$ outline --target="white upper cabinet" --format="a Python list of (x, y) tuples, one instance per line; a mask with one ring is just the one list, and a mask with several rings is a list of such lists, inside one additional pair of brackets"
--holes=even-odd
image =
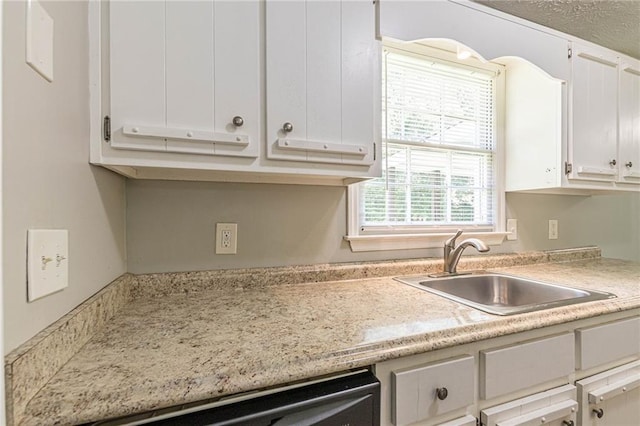
[(617, 177), (619, 159), (617, 158), (618, 106), (618, 59), (614, 52), (585, 47), (573, 42), (572, 50), (571, 65), (569, 121), (569, 143), (568, 160), (573, 166), (569, 178), (578, 179), (615, 181)]
[(380, 51), (375, 38), (375, 10), (371, 2), (359, 1), (266, 1), (266, 51), (267, 157), (272, 160), (283, 160), (344, 165), (373, 165), (375, 156), (375, 142), (378, 136), (375, 111), (380, 108), (378, 97), (380, 81), (377, 73)]
[(619, 154), (618, 156), (620, 168), (619, 178), (620, 182), (638, 185), (640, 182), (640, 61), (629, 58), (622, 58), (619, 69)]
[(89, 4), (91, 60), (92, 112), (91, 162), (133, 178), (342, 185), (380, 175), (380, 96), (379, 43), (375, 37), (375, 5), (368, 1), (244, 0), (189, 1), (155, 0), (95, 2)]
[(117, 149), (181, 153), (222, 156), (259, 157), (260, 129), (259, 2), (136, 1), (132, 2), (115, 1), (110, 3), (109, 30), (111, 126), (111, 147)]
[(505, 18), (499, 12), (471, 3), (466, 4), (442, 0), (428, 1), (398, 0), (385, 0), (380, 2), (380, 36), (405, 41), (413, 41), (429, 38), (442, 38), (455, 40), (474, 50), (487, 60), (508, 56), (515, 56), (523, 58), (540, 68), (553, 77), (564, 80), (568, 79), (567, 50), (567, 41), (563, 37), (558, 37)]

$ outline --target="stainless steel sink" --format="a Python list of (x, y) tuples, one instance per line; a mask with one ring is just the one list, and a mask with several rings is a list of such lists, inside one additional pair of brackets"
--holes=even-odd
[(433, 278), (426, 276), (419, 276), (397, 277), (396, 280), (492, 314), (501, 315), (509, 315), (604, 299), (615, 298), (615, 294), (590, 290), (585, 290), (561, 286), (502, 274), (481, 272), (468, 275), (461, 275), (439, 278)]

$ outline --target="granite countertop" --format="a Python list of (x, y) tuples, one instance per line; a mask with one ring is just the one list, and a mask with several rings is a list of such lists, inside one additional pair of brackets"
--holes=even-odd
[(372, 364), (385, 360), (603, 314), (640, 308), (640, 263), (598, 258), (559, 263), (542, 263), (492, 269), (524, 277), (616, 294), (618, 298), (505, 317), (487, 314), (398, 282), (389, 277), (363, 278), (315, 283), (240, 286), (141, 298), (125, 305), (31, 400), (26, 407), (22, 424), (56, 424), (81, 423), (253, 390)]

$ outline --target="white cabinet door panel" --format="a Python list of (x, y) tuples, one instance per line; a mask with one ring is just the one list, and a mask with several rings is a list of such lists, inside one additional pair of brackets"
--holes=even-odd
[[(128, 138), (123, 137), (119, 129), (126, 124), (135, 124), (156, 127), (165, 126), (165, 108), (166, 104), (165, 91), (165, 7), (163, 2), (117, 2), (110, 2), (110, 56), (111, 118), (114, 144), (120, 142), (121, 147), (126, 147)], [(166, 150), (165, 140), (155, 138), (136, 138), (133, 145), (158, 150)]]
[[(260, 150), (262, 122), (261, 114), (260, 35), (261, 21), (259, 1), (214, 1), (214, 43), (215, 61), (213, 77), (214, 83), (215, 132), (236, 135), (248, 135), (250, 143), (247, 147), (219, 144), (215, 144), (216, 155), (229, 155), (240, 154), (258, 157)], [(233, 119), (237, 115), (245, 121), (241, 127), (233, 126)]]
[[(371, 165), (374, 161), (374, 107), (375, 85), (380, 84), (376, 68), (379, 51), (375, 35), (374, 7), (372, 3), (348, 0), (331, 2), (270, 0), (266, 2), (266, 49), (267, 155), (269, 159), (345, 165)], [(287, 133), (283, 130), (284, 123), (290, 123), (293, 129)]]
[[(376, 131), (374, 111), (381, 108), (376, 94), (380, 94), (380, 84), (376, 77), (376, 71), (379, 67), (380, 51), (375, 40), (371, 35), (374, 34), (374, 10), (368, 2), (357, 2), (352, 1), (342, 3), (342, 34), (349, 34), (343, 37), (342, 50), (342, 143), (372, 147)], [(373, 148), (363, 160), (367, 163), (373, 162)]]
[[(166, 2), (166, 30), (165, 34), (166, 46), (165, 76), (166, 82), (166, 127), (210, 131), (214, 131), (214, 101), (213, 78), (214, 52), (211, 48), (213, 41), (213, 3), (188, 1), (174, 2)], [(214, 144), (210, 142), (192, 142), (167, 139), (167, 151), (178, 152), (185, 151), (206, 154), (214, 154)]]
[(640, 360), (616, 368), (576, 382), (580, 407), (581, 426), (637, 426), (640, 415)]
[[(266, 6), (266, 66), (267, 82), (266, 86), (267, 112), (267, 148), (269, 153), (278, 138), (306, 139), (306, 109), (307, 99), (306, 76), (306, 3), (302, 1), (267, 1)], [(306, 160), (306, 153), (291, 152), (292, 159)], [(293, 124), (293, 130), (288, 133), (283, 132), (284, 122)]]
[(617, 98), (618, 80), (617, 58), (609, 52), (603, 53), (574, 44), (572, 60), (571, 101), (569, 141), (570, 139), (569, 160), (573, 165), (572, 178), (594, 180), (615, 180), (617, 176), (617, 116), (618, 102)]
[[(259, 153), (260, 131), (260, 3), (256, 1), (231, 2), (173, 1), (124, 2), (112, 1), (110, 5), (110, 35), (112, 148), (228, 156), (257, 157)], [(245, 124), (238, 128), (232, 124), (235, 116), (242, 117)], [(123, 135), (123, 128), (128, 128), (133, 131)], [(194, 136), (205, 134), (205, 138)]]
[(541, 425), (564, 426), (575, 423), (578, 404), (576, 397), (576, 387), (572, 385), (566, 385), (561, 387), (553, 389), (503, 404), (482, 410), (481, 415), (482, 424), (486, 426), (534, 426)]
[(620, 70), (620, 88), (619, 92), (620, 100), (620, 107), (619, 124), (620, 128), (619, 141), (620, 180), (624, 182), (631, 183), (640, 184), (640, 61), (634, 61), (628, 60), (621, 63)]
[[(341, 77), (341, 34), (341, 3), (337, 1), (327, 2), (312, 2), (306, 2), (307, 44), (306, 48), (307, 70), (307, 107), (306, 111), (307, 127), (306, 140), (327, 142), (334, 141), (341, 141), (342, 137), (341, 130), (342, 114), (341, 95), (342, 84)], [(320, 161), (325, 155), (340, 163), (340, 154), (322, 154), (309, 152), (306, 160), (312, 160), (316, 156)]]

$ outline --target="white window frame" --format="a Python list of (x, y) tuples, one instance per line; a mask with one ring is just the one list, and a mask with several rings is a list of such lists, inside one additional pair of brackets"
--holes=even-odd
[[(475, 59), (472, 65), (468, 65), (470, 61), (457, 59), (455, 52), (432, 47), (417, 43), (396, 43), (384, 40), (384, 47), (396, 51), (400, 50), (415, 55), (429, 56), (445, 61), (497, 72), (495, 83), (495, 107), (496, 115), (494, 124), (495, 152), (496, 211), (494, 212), (495, 226), (493, 230), (472, 225), (459, 227), (445, 226), (422, 227), (410, 226), (389, 227), (385, 229), (377, 229), (375, 233), (363, 231), (359, 221), (360, 184), (349, 185), (347, 196), (348, 213), (347, 234), (344, 238), (350, 243), (352, 252), (369, 251), (419, 249), (442, 247), (443, 243), (459, 229), (463, 230), (465, 237), (479, 238), (489, 245), (500, 245), (508, 233), (505, 229), (505, 169), (504, 165), (505, 157), (504, 147), (505, 109), (505, 67), (484, 61), (479, 65)], [(457, 45), (464, 49), (464, 45)]]

